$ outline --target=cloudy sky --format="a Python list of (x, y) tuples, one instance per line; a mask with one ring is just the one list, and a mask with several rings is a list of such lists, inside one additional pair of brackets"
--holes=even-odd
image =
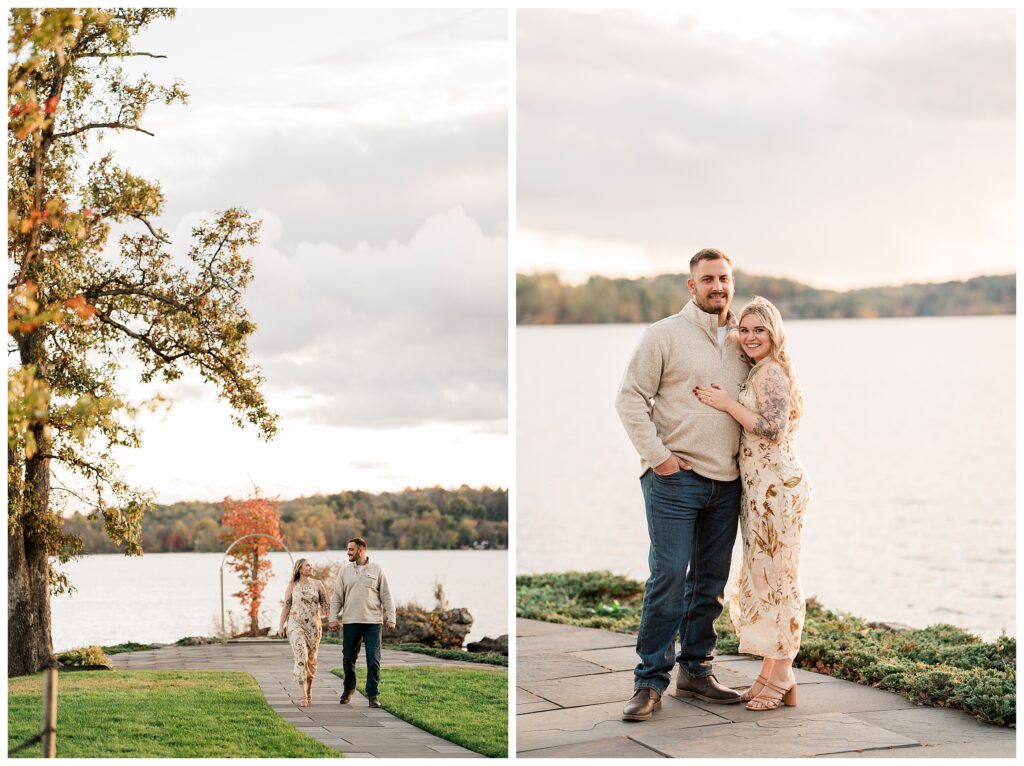
[(724, 249), (747, 272), (793, 277), (820, 287), (844, 288), (1012, 272), (1015, 268), (1015, 16), (1005, 10), (576, 11), (524, 10), (517, 14), (517, 270), (554, 270), (572, 282), (594, 273), (627, 276), (681, 271), (695, 250), (709, 245)]
[(103, 143), (131, 170), (160, 181), (168, 203), (161, 225), (173, 234), (175, 252), (184, 253), (193, 222), (229, 205), (246, 208), (264, 221), (260, 246), (252, 251), (255, 279), (244, 300), (259, 328), (251, 341), (252, 358), (263, 368), (270, 405), (282, 416), (280, 436), (268, 445), (230, 423), (228, 409), (192, 376), (172, 386), (140, 388), (127, 368), (124, 385), (135, 399), (160, 391), (174, 402), (170, 411), (143, 415), (144, 447), (121, 456), (131, 481), (156, 489), (159, 502), (244, 495), (253, 484), (282, 497), (346, 489), (399, 490), (407, 486), (507, 485), (507, 16), (503, 10), (402, 11), (319, 10), (307, 11), (182, 9), (175, 20), (159, 22), (138, 39), (138, 49), (167, 54), (167, 60), (135, 60), (155, 81), (185, 80), (190, 105), (152, 108), (144, 123), (157, 137), (135, 134), (112, 137)]

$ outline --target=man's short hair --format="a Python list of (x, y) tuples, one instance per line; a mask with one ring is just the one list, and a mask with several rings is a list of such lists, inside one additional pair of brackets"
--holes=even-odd
[(366, 540), (360, 537), (356, 537), (348, 540), (348, 543), (353, 543), (359, 548), (366, 548), (367, 546)]
[(696, 265), (702, 261), (723, 259), (732, 267), (732, 262), (728, 255), (718, 249), (712, 248), (705, 248), (697, 252), (691, 259), (689, 264), (690, 274), (692, 278)]

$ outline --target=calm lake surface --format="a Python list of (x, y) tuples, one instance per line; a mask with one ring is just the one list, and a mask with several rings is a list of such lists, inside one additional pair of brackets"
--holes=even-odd
[[(1015, 635), (1015, 317), (991, 317), (789, 321), (789, 346), (805, 395), (805, 414), (795, 438), (797, 450), (811, 478), (812, 494), (803, 532), (801, 571), (802, 589), (829, 607), (874, 620), (897, 621), (920, 627), (945, 621), (994, 639), (1002, 629)], [(522, 573), (606, 569), (641, 580), (647, 578), (647, 536), (638, 477), (640, 462), (617, 417), (613, 403), (626, 364), (644, 325), (518, 327), (517, 452), (517, 572)]]
[[(87, 556), (66, 566), (77, 593), (52, 599), (54, 651), (91, 644), (106, 645), (130, 640), (142, 643), (169, 643), (188, 635), (211, 635), (220, 627), (220, 553), (157, 553), (134, 559), (117, 554)], [(507, 633), (507, 551), (411, 551), (371, 550), (371, 559), (383, 565), (397, 603), (416, 602), (425, 607), (434, 606), (434, 581), (442, 582), (450, 607), (467, 607), (475, 619), (468, 640)], [(290, 567), (286, 553), (271, 553), (273, 575), (265, 591), (263, 625), (271, 624), (276, 631)], [(229, 568), (225, 567), (225, 607), (241, 616), (240, 601), (230, 595), (241, 587)], [(302, 556), (314, 562), (348, 561), (344, 551), (292, 552), (296, 560)]]

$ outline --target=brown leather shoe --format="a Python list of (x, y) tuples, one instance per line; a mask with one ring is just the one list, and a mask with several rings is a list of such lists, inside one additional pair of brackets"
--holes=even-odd
[(661, 695), (657, 690), (647, 687), (642, 687), (635, 690), (634, 694), (624, 707), (621, 720), (630, 721), (645, 721), (651, 719), (653, 712), (661, 708)]
[(349, 704), (354, 694), (354, 689), (350, 690), (344, 691), (342, 695), (339, 700), (340, 704)]
[(381, 704), (378, 698), (374, 697), (369, 699), (369, 708), (382, 708)]
[(696, 698), (710, 703), (721, 704), (731, 704), (741, 701), (741, 693), (719, 683), (712, 673), (700, 678), (691, 677), (681, 666), (677, 675), (675, 697), (680, 698)]

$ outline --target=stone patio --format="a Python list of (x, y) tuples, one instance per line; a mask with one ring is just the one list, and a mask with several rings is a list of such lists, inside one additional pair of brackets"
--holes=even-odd
[[(661, 709), (647, 722), (621, 721), (621, 709), (632, 692), (632, 670), (636, 663), (635, 637), (613, 632), (518, 619), (516, 644), (517, 692), (516, 745), (518, 757), (654, 758), (659, 757), (1000, 757), (1015, 757), (1015, 730), (981, 723), (963, 711), (918, 706), (899, 695), (803, 670), (795, 670), (799, 686), (799, 706), (764, 712), (747, 711), (742, 704), (718, 705), (664, 695)], [(723, 684), (736, 688), (750, 686), (761, 663), (743, 656), (727, 655), (716, 658), (715, 674)]]
[[(117, 654), (111, 658), (115, 668), (137, 670), (232, 670), (248, 672), (256, 680), (271, 707), (295, 728), (348, 757), (449, 758), (484, 757), (474, 752), (428, 733), (381, 709), (369, 709), (367, 699), (357, 691), (350, 705), (339, 705), (343, 683), (330, 669), (341, 665), (341, 645), (321, 645), (318, 670), (313, 687), (313, 704), (305, 708), (297, 707), (301, 694), (291, 675), (293, 660), (288, 642), (256, 639), (200, 646), (173, 646), (154, 650)], [(387, 668), (409, 666), (437, 666), (490, 668), (494, 666), (438, 659), (430, 656), (384, 649), (382, 653), (382, 699), (387, 693)], [(504, 668), (494, 668), (495, 672), (505, 672)], [(366, 661), (361, 653), (360, 664)]]

